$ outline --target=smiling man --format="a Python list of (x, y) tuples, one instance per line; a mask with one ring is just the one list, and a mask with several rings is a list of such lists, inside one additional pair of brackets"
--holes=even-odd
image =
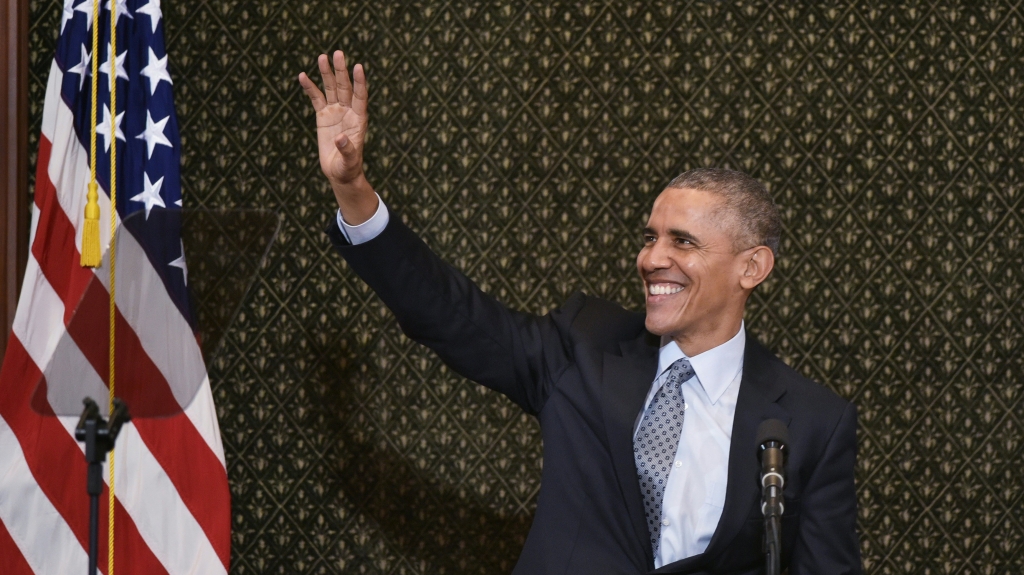
[(782, 565), (791, 575), (860, 573), (854, 482), (856, 411), (853, 405), (787, 367), (743, 330), (743, 313), (748, 297), (773, 269), (781, 226), (778, 211), (762, 184), (742, 173), (718, 169), (691, 170), (672, 181), (654, 202), (636, 264), (646, 290), (646, 315), (628, 311), (613, 303), (578, 293), (544, 317), (509, 310), (439, 258), (386, 207), (363, 176), (362, 150), (367, 124), (367, 89), (364, 71), (357, 64), (350, 80), (342, 53), (319, 57), (323, 92), (303, 73), (298, 77), (316, 112), (320, 163), (340, 208), (327, 231), (333, 245), (394, 313), (406, 335), (434, 350), (449, 366), (466, 377), (502, 393), (540, 421), (545, 463), (534, 521), (514, 574), (756, 574), (764, 572), (756, 431), (762, 420), (777, 419), (788, 425), (790, 438), (782, 532)]
[(672, 338), (690, 358), (731, 340), (740, 330), (746, 300), (753, 289), (765, 279), (772, 270), (781, 232), (781, 223), (777, 209), (763, 185), (743, 173), (720, 169), (696, 169), (675, 178), (655, 201), (647, 225), (643, 231), (644, 244), (637, 257), (637, 267), (646, 289), (646, 327), (651, 333)]

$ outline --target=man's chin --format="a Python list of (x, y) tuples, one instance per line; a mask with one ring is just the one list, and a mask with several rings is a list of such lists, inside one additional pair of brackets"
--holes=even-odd
[(645, 322), (645, 327), (648, 332), (659, 337), (665, 336), (670, 330), (661, 322), (654, 320), (649, 316), (648, 316)]
[(682, 318), (677, 315), (670, 317), (659, 317), (665, 314), (651, 313), (649, 310), (645, 320), (645, 327), (647, 331), (656, 336), (674, 338), (680, 334), (685, 329), (681, 322)]

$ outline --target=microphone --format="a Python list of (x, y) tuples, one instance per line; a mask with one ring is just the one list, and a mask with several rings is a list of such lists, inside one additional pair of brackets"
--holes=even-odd
[(762, 513), (767, 517), (771, 515), (781, 516), (784, 508), (783, 497), (783, 492), (785, 480), (785, 463), (788, 439), (788, 429), (785, 423), (777, 419), (770, 419), (762, 422), (757, 431), (758, 456), (761, 462), (762, 506)]
[(788, 439), (788, 429), (785, 423), (776, 419), (770, 419), (762, 422), (759, 426), (757, 432), (758, 456), (761, 463), (762, 502), (761, 508), (765, 521), (766, 574), (777, 575), (780, 571), (781, 541), (781, 517), (784, 511), (783, 493), (785, 480), (785, 463)]

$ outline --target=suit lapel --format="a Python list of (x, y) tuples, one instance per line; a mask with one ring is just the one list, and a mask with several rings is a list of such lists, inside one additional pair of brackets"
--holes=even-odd
[(648, 561), (652, 561), (648, 528), (633, 455), (633, 426), (656, 374), (657, 364), (657, 345), (652, 344), (648, 333), (634, 340), (622, 344), (622, 356), (607, 352), (604, 356), (603, 373), (603, 411), (609, 447), (620, 489), (636, 536), (643, 549), (647, 550)]
[(757, 426), (766, 419), (780, 419), (788, 425), (791, 416), (776, 402), (787, 390), (780, 380), (772, 376), (773, 370), (771, 364), (775, 358), (748, 333), (746, 337), (743, 372), (734, 420), (730, 449), (726, 498), (721, 519), (704, 555), (714, 557), (728, 549), (732, 540), (740, 531), (759, 495), (759, 479), (760, 471), (755, 443)]

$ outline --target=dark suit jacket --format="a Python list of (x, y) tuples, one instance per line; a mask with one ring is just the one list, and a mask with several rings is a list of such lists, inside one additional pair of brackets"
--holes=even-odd
[[(653, 571), (653, 556), (633, 457), (632, 428), (655, 376), (659, 340), (644, 330), (644, 315), (627, 311), (616, 304), (576, 293), (558, 309), (540, 317), (508, 310), (434, 255), (394, 214), (380, 236), (359, 246), (349, 246), (335, 224), (327, 229), (334, 246), (394, 313), (407, 336), (433, 349), (454, 371), (502, 393), (539, 419), (543, 440), (543, 474), (534, 521), (514, 574), (639, 574)], [(854, 406), (789, 368), (748, 335), (730, 450), (727, 491), (722, 518), (705, 553), (660, 568), (657, 573), (720, 574), (763, 573), (762, 520), (759, 508), (759, 467), (754, 434), (761, 420), (775, 418), (788, 422), (790, 438), (783, 527), (783, 563), (792, 575), (836, 575), (860, 573), (854, 482), (856, 412)]]

